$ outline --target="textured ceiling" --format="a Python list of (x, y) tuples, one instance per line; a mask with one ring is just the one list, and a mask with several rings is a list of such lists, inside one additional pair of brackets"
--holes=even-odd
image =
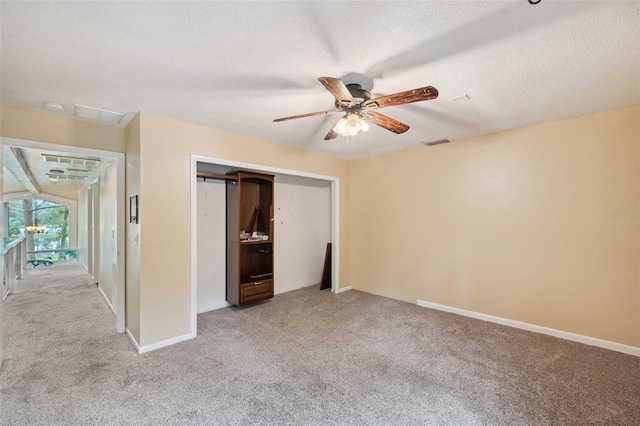
[[(4, 173), (3, 189), (5, 194), (26, 191), (30, 188), (36, 189), (32, 186), (22, 184), (29, 179), (20, 163), (12, 150), (16, 149), (31, 173), (40, 191), (49, 193), (59, 191), (78, 191), (87, 180), (92, 180), (99, 172), (99, 168), (110, 160), (102, 158), (98, 166), (89, 166), (78, 164), (56, 163), (43, 160), (43, 155), (52, 156), (61, 156), (67, 159), (71, 158), (78, 159), (94, 159), (95, 157), (65, 153), (48, 150), (28, 149), (11, 146), (10, 140), (2, 146), (3, 153)], [(58, 175), (58, 179), (51, 180), (48, 175)]]
[[(446, 138), (454, 140), (640, 103), (640, 3), (636, 1), (574, 1), (544, 0), (533, 7), (524, 0), (507, 1), (383, 2), (1, 2), (1, 103), (19, 108), (42, 109), (43, 101), (56, 101), (65, 105), (65, 114), (72, 115), (74, 103), (125, 113), (124, 125), (139, 111), (165, 116), (344, 158), (361, 158), (414, 148), (424, 141)], [(350, 143), (343, 137), (322, 141), (336, 116), (318, 116), (274, 124), (273, 118), (333, 108), (333, 98), (316, 79), (328, 75), (370, 86), (375, 97), (433, 84), (441, 93), (437, 100), (389, 108), (381, 111), (412, 126), (406, 134), (396, 135), (376, 126)], [(451, 101), (465, 93), (472, 99), (466, 102)]]

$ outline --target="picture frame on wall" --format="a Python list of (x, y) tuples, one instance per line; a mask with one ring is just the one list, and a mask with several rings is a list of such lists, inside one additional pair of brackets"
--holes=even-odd
[(137, 224), (139, 223), (138, 208), (138, 195), (135, 195), (130, 197), (130, 204), (129, 208), (130, 214), (130, 223), (134, 223)]

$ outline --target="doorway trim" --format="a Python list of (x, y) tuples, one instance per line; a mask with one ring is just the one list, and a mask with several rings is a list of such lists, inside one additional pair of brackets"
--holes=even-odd
[(276, 173), (329, 181), (331, 185), (331, 227), (332, 249), (331, 257), (332, 265), (332, 283), (331, 292), (336, 293), (340, 292), (339, 279), (339, 197), (339, 177), (323, 175), (251, 163), (242, 162), (219, 158), (209, 157), (191, 154), (190, 181), (190, 218), (190, 270), (191, 312), (191, 338), (195, 338), (197, 334), (197, 175), (197, 163), (201, 162), (225, 166), (236, 167), (240, 169), (248, 169), (259, 172)]
[(116, 310), (116, 331), (119, 333), (125, 333), (125, 255), (125, 206), (124, 202), (125, 198), (125, 168), (126, 166), (124, 153), (67, 145), (63, 145), (3, 137), (2, 139), (4, 145), (30, 149), (47, 150), (79, 155), (84, 155), (112, 159), (116, 161), (116, 177), (117, 181), (116, 196), (118, 205), (117, 210), (117, 267), (115, 308)]

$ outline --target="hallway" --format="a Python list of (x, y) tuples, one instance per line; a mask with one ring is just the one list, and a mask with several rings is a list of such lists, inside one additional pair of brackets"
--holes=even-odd
[(87, 422), (87, 414), (95, 410), (96, 403), (109, 406), (113, 401), (114, 382), (111, 386), (105, 384), (115, 381), (117, 370), (128, 364), (134, 365), (139, 357), (126, 336), (115, 332), (115, 318), (81, 264), (70, 264), (25, 270), (23, 277), (14, 284), (13, 291), (5, 301), (5, 339), (6, 357), (0, 380), (0, 424), (69, 424)]

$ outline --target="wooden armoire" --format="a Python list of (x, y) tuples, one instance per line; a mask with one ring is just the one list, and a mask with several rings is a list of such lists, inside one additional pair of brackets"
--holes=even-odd
[(274, 237), (274, 177), (269, 175), (246, 172), (237, 172), (237, 180), (226, 180), (227, 244), (227, 268), (226, 296), (229, 303), (239, 306), (274, 297), (273, 259)]

